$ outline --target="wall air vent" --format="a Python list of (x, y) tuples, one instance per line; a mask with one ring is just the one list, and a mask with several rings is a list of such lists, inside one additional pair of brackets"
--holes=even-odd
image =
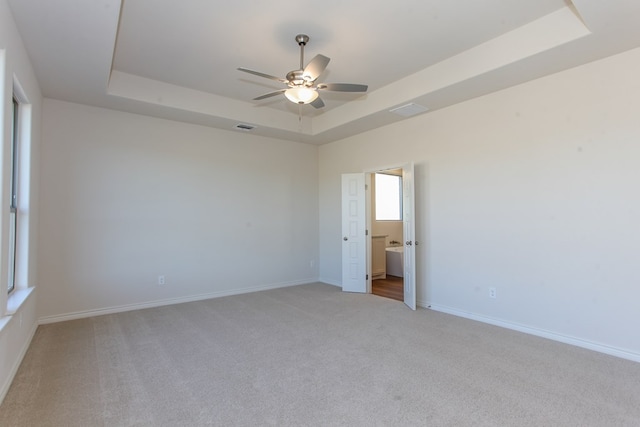
[(256, 126), (248, 124), (240, 123), (235, 126), (235, 129), (248, 132), (253, 130), (257, 127)]
[(408, 104), (391, 109), (390, 112), (404, 117), (409, 117), (421, 113), (428, 111), (428, 108), (414, 103), (410, 103)]

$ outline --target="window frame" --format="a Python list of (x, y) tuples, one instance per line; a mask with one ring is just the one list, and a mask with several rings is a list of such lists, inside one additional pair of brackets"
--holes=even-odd
[(20, 122), (20, 103), (14, 93), (12, 99), (12, 118), (11, 141), (10, 201), (10, 220), (9, 239), (8, 282), (7, 292), (10, 294), (16, 289), (17, 248), (18, 212), (18, 187), (19, 165), (19, 158), (18, 160), (20, 141), (19, 128)]
[[(376, 172), (374, 173), (375, 193), (374, 215), (375, 221), (403, 221), (403, 179), (402, 175), (392, 174), (394, 173)], [(398, 187), (397, 196), (397, 200), (387, 200), (387, 203), (397, 205), (397, 217), (386, 217), (382, 219), (379, 218), (379, 203), (382, 203), (380, 199), (378, 176), (383, 176), (397, 178)]]

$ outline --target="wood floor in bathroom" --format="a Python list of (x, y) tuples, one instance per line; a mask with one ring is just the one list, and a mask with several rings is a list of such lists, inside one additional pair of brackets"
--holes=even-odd
[(372, 281), (372, 294), (401, 301), (405, 300), (404, 299), (403, 290), (404, 285), (403, 278), (389, 275), (387, 275), (385, 279), (377, 279)]

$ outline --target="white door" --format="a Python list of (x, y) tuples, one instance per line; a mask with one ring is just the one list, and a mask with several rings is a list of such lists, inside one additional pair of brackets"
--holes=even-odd
[(366, 237), (365, 232), (366, 228), (365, 199), (365, 178), (364, 173), (342, 174), (342, 289), (346, 292), (366, 293), (367, 289), (366, 268)]
[(415, 241), (415, 218), (414, 195), (414, 166), (412, 162), (403, 166), (403, 222), (404, 250), (404, 301), (407, 306), (413, 310), (416, 310), (416, 304), (415, 253), (417, 243)]

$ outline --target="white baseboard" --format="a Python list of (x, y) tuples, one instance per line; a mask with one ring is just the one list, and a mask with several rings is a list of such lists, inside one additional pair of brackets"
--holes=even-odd
[(307, 284), (317, 282), (317, 278), (310, 278), (298, 281), (284, 282), (232, 290), (220, 291), (203, 294), (158, 300), (141, 303), (123, 305), (62, 314), (42, 317), (38, 319), (38, 324), (46, 324), (91, 317), (110, 314), (176, 304), (223, 297), (287, 287)]
[(323, 278), (319, 278), (318, 281), (334, 286), (342, 288), (342, 284), (330, 279)]
[(541, 329), (526, 326), (515, 323), (467, 312), (452, 308), (431, 303), (429, 308), (433, 310), (477, 321), (533, 335), (576, 346), (606, 354), (637, 362), (640, 362), (640, 354), (617, 348), (608, 346), (577, 338), (563, 335)]
[(28, 337), (15, 360), (11, 369), (5, 381), (0, 390), (0, 405), (3, 401), (7, 394), (17, 372), (30, 345), (37, 329), (38, 325), (39, 324), (35, 323), (29, 333)]
[(426, 308), (430, 308), (431, 304), (429, 301), (417, 299), (416, 304), (419, 307)]

